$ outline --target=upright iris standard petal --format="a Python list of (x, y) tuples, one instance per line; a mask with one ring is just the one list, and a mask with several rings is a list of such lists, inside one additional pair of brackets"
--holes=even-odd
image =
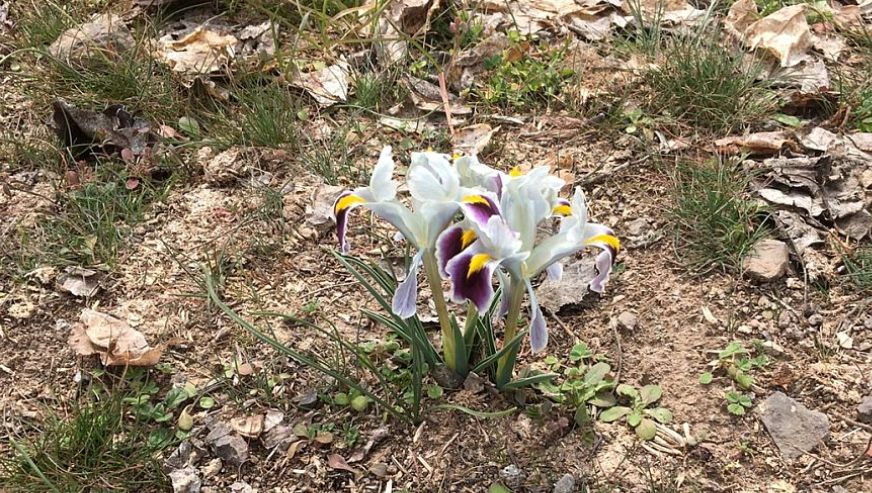
[(448, 262), (446, 268), (452, 287), (451, 295), (454, 302), (461, 303), (466, 300), (472, 302), (481, 313), (485, 312), (489, 307), (493, 299), (494, 293), (492, 282), (493, 273), (499, 264), (487, 254), (479, 251), (475, 248), (471, 248), (458, 255)]
[(456, 201), (460, 191), (460, 177), (445, 155), (431, 152), (412, 153), (410, 166), (407, 176), (407, 184), (413, 199), (420, 201), (443, 202)]
[(540, 351), (546, 347), (548, 342), (548, 334), (546, 322), (544, 316), (536, 298), (535, 293), (531, 284), (527, 281), (527, 289), (530, 300), (530, 307), (531, 311), (530, 318), (530, 330), (531, 350), (535, 353)]
[(417, 286), (417, 276), (422, 260), (423, 254), (423, 250), (419, 250), (412, 260), (406, 279), (397, 287), (392, 300), (392, 311), (398, 316), (404, 319), (409, 318), (416, 314)]

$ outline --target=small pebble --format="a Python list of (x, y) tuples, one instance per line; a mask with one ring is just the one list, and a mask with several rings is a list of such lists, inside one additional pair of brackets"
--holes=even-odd
[(810, 326), (814, 327), (818, 327), (822, 325), (823, 321), (823, 316), (818, 313), (815, 313), (808, 317), (808, 322)]
[(554, 486), (553, 493), (571, 493), (575, 492), (575, 485), (576, 481), (573, 475), (569, 474), (565, 474), (556, 482)]

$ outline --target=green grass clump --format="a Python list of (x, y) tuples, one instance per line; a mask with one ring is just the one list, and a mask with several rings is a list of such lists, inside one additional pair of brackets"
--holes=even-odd
[(861, 290), (872, 290), (872, 247), (864, 247), (856, 250), (853, 254), (845, 256), (843, 260), (846, 268), (849, 279)]
[(670, 214), (676, 226), (675, 247), (678, 254), (692, 270), (702, 273), (712, 270), (736, 271), (740, 268), (742, 259), (752, 247), (766, 232), (766, 227), (758, 218), (762, 210), (760, 206), (746, 197), (745, 192), (750, 177), (733, 162), (717, 160), (701, 164), (680, 163), (674, 173), (673, 205)]
[(764, 83), (758, 81), (759, 70), (744, 68), (740, 54), (728, 51), (711, 39), (699, 37), (675, 39), (667, 44), (659, 67), (645, 74), (644, 81), (650, 89), (649, 111), (685, 124), (719, 132), (728, 132), (763, 118), (774, 110), (775, 104)]
[(566, 67), (564, 61), (567, 50), (561, 49), (552, 51), (546, 48), (538, 48), (535, 53), (522, 55), (517, 60), (507, 61), (504, 53), (485, 60), (484, 65), (490, 72), (485, 81), (473, 89), (473, 95), (486, 104), (496, 106), (504, 110), (526, 110), (548, 106), (560, 99), (564, 84), (572, 78), (574, 71)]
[(213, 118), (213, 137), (226, 147), (233, 145), (279, 148), (297, 148), (299, 141), (299, 114), (303, 107), (297, 99), (285, 88), (275, 84), (262, 85), (255, 81), (245, 81), (232, 91), (232, 97), (236, 102), (221, 108)]
[(157, 456), (160, 446), (148, 439), (148, 428), (127, 415), (128, 410), (121, 397), (116, 395), (106, 395), (104, 399), (82, 404), (73, 410), (69, 417), (51, 416), (37, 437), (29, 441), (11, 440), (14, 455), (0, 460), (0, 483), (10, 491), (31, 492), (76, 493), (87, 491), (160, 491), (168, 485)]

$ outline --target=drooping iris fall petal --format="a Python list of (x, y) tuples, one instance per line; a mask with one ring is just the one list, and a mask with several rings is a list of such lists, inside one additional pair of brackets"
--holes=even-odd
[(416, 312), (417, 290), (417, 275), (422, 261), (423, 251), (419, 251), (413, 258), (406, 279), (398, 285), (392, 300), (392, 311), (398, 316), (404, 319), (412, 317)]
[(492, 284), (492, 276), (499, 263), (492, 260), (487, 254), (479, 252), (474, 249), (468, 249), (453, 258), (446, 266), (446, 270), (451, 281), (451, 297), (454, 302), (461, 303), (468, 300), (474, 304), (479, 312), (483, 313), (488, 309), (493, 299), (494, 291)]

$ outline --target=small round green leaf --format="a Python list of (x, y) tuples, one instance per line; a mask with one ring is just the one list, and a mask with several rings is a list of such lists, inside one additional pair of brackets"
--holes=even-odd
[(741, 405), (736, 403), (731, 403), (733, 404), (728, 404), (727, 408), (729, 412), (735, 415), (740, 416), (744, 415), (745, 413), (745, 409), (746, 408)]
[(599, 420), (607, 423), (611, 422), (616, 421), (627, 415), (631, 412), (630, 408), (622, 406), (616, 406), (604, 410), (599, 416)]
[(438, 385), (431, 385), (427, 387), (427, 394), (430, 399), (438, 399), (442, 396), (444, 392), (442, 387)]
[(635, 427), (639, 425), (642, 420), (642, 413), (638, 411), (634, 411), (627, 416), (627, 421), (630, 426)]
[(362, 412), (366, 411), (369, 404), (369, 399), (365, 396), (358, 396), (351, 400), (351, 406), (355, 411)]
[(671, 422), (673, 418), (672, 414), (667, 408), (661, 407), (656, 407), (658, 408), (649, 409), (644, 412), (657, 421), (663, 424), (667, 424)]
[(589, 369), (585, 375), (584, 379), (584, 383), (588, 385), (593, 385), (597, 384), (603, 380), (608, 372), (611, 370), (610, 366), (605, 363), (601, 362), (594, 365)]
[(181, 131), (190, 137), (195, 138), (199, 137), (200, 133), (200, 126), (198, 122), (194, 119), (186, 116), (179, 118), (178, 124)]
[(625, 384), (621, 384), (617, 386), (616, 391), (618, 394), (635, 400), (638, 398), (639, 394), (638, 392), (633, 386)]
[(334, 394), (333, 399), (335, 405), (342, 407), (348, 406), (350, 404), (351, 400), (347, 394), (342, 392)]
[(653, 440), (656, 435), (656, 426), (653, 420), (645, 418), (641, 420), (639, 424), (636, 428), (636, 432), (638, 437), (643, 440)]
[(713, 380), (713, 374), (710, 372), (705, 372), (699, 375), (699, 383), (703, 385), (709, 385)]
[(645, 406), (649, 405), (659, 400), (662, 395), (662, 391), (659, 385), (644, 385), (640, 390), (640, 396)]
[(204, 396), (199, 399), (198, 405), (203, 409), (210, 409), (214, 407), (216, 403), (214, 399), (208, 396)]

